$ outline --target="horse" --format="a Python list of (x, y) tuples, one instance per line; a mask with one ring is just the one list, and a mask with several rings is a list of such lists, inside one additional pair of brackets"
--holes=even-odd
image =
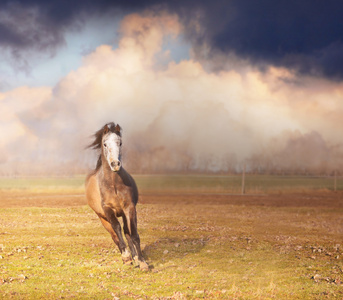
[[(137, 216), (136, 207), (138, 200), (138, 190), (135, 182), (131, 175), (123, 168), (121, 159), (122, 135), (122, 128), (117, 124), (112, 122), (106, 124), (94, 134), (95, 140), (86, 148), (101, 149), (95, 169), (87, 176), (85, 184), (86, 190), (86, 196), (88, 204), (98, 216), (102, 224), (110, 234), (114, 242), (120, 250), (122, 259), (124, 264), (132, 264), (133, 261), (141, 270), (146, 271), (150, 269), (144, 259), (140, 245), (140, 239), (137, 228)], [(118, 218), (122, 217), (123, 229), (128, 244), (128, 248), (123, 238), (121, 225)]]

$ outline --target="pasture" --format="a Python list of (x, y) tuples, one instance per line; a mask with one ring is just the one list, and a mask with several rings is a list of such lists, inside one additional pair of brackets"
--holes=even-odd
[(123, 265), (119, 252), (94, 212), (87, 206), (84, 194), (83, 176), (67, 178), (36, 178), (0, 179), (0, 299), (343, 299), (343, 202), (342, 181), (337, 182), (338, 192), (332, 192), (332, 178), (314, 178), (259, 176), (246, 176), (246, 195), (240, 195), (240, 176), (154, 175), (135, 176), (140, 192), (140, 200), (137, 207), (139, 232), (144, 255), (150, 267), (149, 273), (130, 266)]

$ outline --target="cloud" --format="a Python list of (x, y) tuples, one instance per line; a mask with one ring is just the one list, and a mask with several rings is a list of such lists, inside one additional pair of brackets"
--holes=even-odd
[[(343, 4), (338, 1), (319, 2), (307, 1), (275, 1), (271, 0), (257, 1), (243, 1), (235, 0), (223, 4), (219, 2), (210, 2), (200, 1), (198, 6), (198, 26), (188, 26), (188, 34), (199, 48), (197, 53), (203, 54), (203, 47), (207, 49), (207, 57), (216, 56), (218, 52), (226, 55), (233, 54), (260, 67), (271, 65), (290, 68), (300, 73), (339, 79), (342, 80), (342, 46), (341, 37), (343, 33), (343, 27), (339, 21), (343, 12)], [(189, 23), (194, 24), (194, 19)], [(336, 60), (337, 65), (333, 64)]]
[[(158, 12), (167, 11), (178, 16), (188, 40), (193, 44), (193, 48), (199, 59), (215, 59), (218, 55), (235, 56), (262, 69), (270, 66), (290, 68), (299, 73), (342, 81), (342, 43), (343, 27), (341, 21), (343, 5), (340, 1), (330, 0), (324, 3), (320, 1), (289, 1), (281, 0), (245, 1), (235, 0), (223, 2), (223, 1), (186, 0), (181, 2), (149, 0), (141, 1), (110, 1), (104, 0), (92, 1), (88, 0), (67, 2), (55, 0), (47, 1), (36, 0), (26, 1), (7, 1), (0, 2), (0, 46), (2, 55), (6, 54), (13, 64), (18, 63), (20, 69), (28, 70), (31, 62), (26, 58), (36, 54), (52, 54), (60, 47), (64, 45), (66, 32), (76, 32), (82, 28), (84, 23), (91, 18), (108, 19), (108, 27), (114, 18), (129, 13), (141, 13), (146, 10)], [(220, 70), (223, 65), (216, 65)]]
[[(30, 118), (35, 118), (35, 122), (46, 113), (42, 109), (42, 105), (51, 98), (51, 92), (50, 88), (35, 88), (21, 87), (5, 93), (0, 93), (0, 125), (1, 129), (0, 144), (0, 162), (2, 174), (25, 173), (30, 173), (30, 169), (34, 166), (34, 162), (41, 163), (40, 159), (40, 148), (41, 142), (38, 131), (32, 130), (24, 120), (22, 120), (23, 116), (30, 116)], [(22, 164), (28, 165), (22, 169)]]
[[(124, 131), (124, 166), (135, 172), (166, 171), (224, 171), (237, 169), (244, 162), (248, 162), (252, 168), (258, 164), (268, 165), (289, 170), (294, 166), (301, 169), (322, 170), (342, 166), (342, 140), (338, 128), (343, 119), (343, 84), (322, 78), (301, 76), (289, 68), (271, 67), (262, 71), (242, 61), (237, 62), (234, 57), (217, 56), (223, 65), (238, 65), (235, 69), (212, 72), (201, 62), (193, 58), (177, 62), (173, 61), (163, 46), (166, 40), (175, 39), (186, 30), (177, 15), (149, 13), (128, 15), (121, 23), (119, 46), (114, 49), (108, 45), (99, 46), (95, 51), (84, 57), (81, 67), (65, 76), (54, 88), (22, 88), (0, 94), (2, 128), (6, 129), (6, 135), (2, 137), (1, 144), (6, 153), (7, 161), (0, 161), (2, 172), (82, 172), (95, 164), (95, 155), (83, 149), (90, 141), (90, 135), (106, 123), (112, 121), (120, 124)], [(18, 168), (19, 161), (22, 168)]]
[(37, 51), (41, 55), (44, 53), (53, 54), (56, 47), (64, 43), (64, 30), (65, 26), (62, 26), (57, 29), (51, 23), (43, 14), (41, 10), (36, 6), (25, 6), (14, 2), (10, 2), (6, 5), (2, 4), (0, 12), (0, 52), (3, 58), (10, 62), (16, 69), (26, 72), (29, 72), (30, 66), (30, 58), (37, 55)]

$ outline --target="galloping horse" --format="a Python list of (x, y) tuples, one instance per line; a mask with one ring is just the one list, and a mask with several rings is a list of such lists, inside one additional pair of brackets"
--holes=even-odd
[[(125, 264), (131, 264), (133, 259), (141, 270), (148, 270), (149, 268), (143, 257), (140, 245), (140, 238), (137, 229), (136, 205), (138, 201), (138, 191), (134, 180), (128, 172), (122, 167), (121, 158), (121, 152), (122, 140), (121, 127), (112, 122), (107, 124), (95, 133), (95, 141), (87, 147), (95, 149), (101, 149), (95, 170), (87, 176), (86, 183), (86, 195), (89, 206), (95, 211), (106, 230), (110, 233), (114, 242), (118, 247), (121, 253), (122, 259)], [(130, 253), (123, 238), (121, 225), (118, 219), (120, 216), (123, 221), (123, 228), (130, 251)]]

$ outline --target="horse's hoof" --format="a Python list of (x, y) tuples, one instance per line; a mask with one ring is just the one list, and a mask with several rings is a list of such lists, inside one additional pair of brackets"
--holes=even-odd
[(132, 265), (132, 260), (131, 259), (129, 260), (124, 261), (123, 259), (123, 264), (126, 265)]
[(139, 261), (138, 256), (134, 256), (136, 257), (133, 257), (133, 263), (135, 267), (139, 267)]
[(132, 258), (130, 257), (123, 257), (122, 255), (122, 260), (125, 265), (131, 265), (132, 263)]
[(149, 271), (149, 267), (147, 263), (144, 261), (140, 261), (139, 264), (140, 270), (145, 271)]
[(126, 249), (124, 253), (122, 253), (121, 257), (122, 255), (122, 260), (125, 265), (129, 265), (132, 264), (132, 260), (131, 255)]

